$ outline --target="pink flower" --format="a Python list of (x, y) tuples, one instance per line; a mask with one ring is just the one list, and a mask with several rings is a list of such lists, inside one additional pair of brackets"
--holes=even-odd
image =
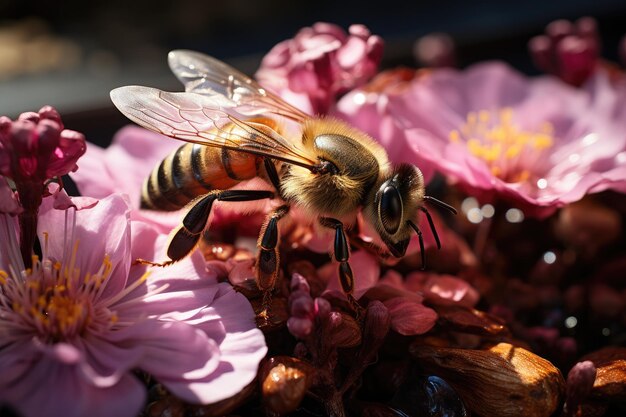
[[(550, 78), (528, 79), (502, 63), (486, 63), (474, 66), (465, 71), (442, 69), (433, 71), (412, 81), (400, 94), (391, 97), (383, 115), (393, 117), (404, 127), (404, 134), (390, 138), (388, 148), (404, 148), (404, 137), (417, 154), (414, 161), (420, 167), (433, 166), (469, 192), (488, 200), (498, 196), (513, 202), (529, 215), (544, 216), (569, 203), (581, 199), (585, 194), (610, 189), (626, 190), (626, 89), (610, 84), (605, 73), (599, 70), (583, 90), (572, 88)], [(338, 104), (350, 120), (359, 120), (360, 102), (353, 94), (342, 99), (352, 101)]]
[(58, 113), (55, 109), (46, 105), (37, 112), (28, 112), (21, 114), (15, 122), (6, 117), (0, 117), (0, 174), (10, 178), (17, 183), (28, 181), (33, 181), (42, 183), (47, 179), (64, 175), (77, 169), (76, 161), (85, 151), (86, 146), (84, 136), (77, 132), (65, 129)]
[(255, 326), (254, 314), (247, 300), (226, 284), (217, 284), (214, 275), (207, 273), (201, 255), (195, 254), (168, 268), (146, 271), (144, 267), (131, 267), (131, 259), (149, 256), (162, 249), (166, 238), (141, 222), (130, 222), (128, 202), (114, 194), (89, 210), (54, 210), (50, 198), (45, 199), (41, 209), (39, 234), (43, 249), (43, 259), (34, 258), (32, 269), (25, 270), (17, 249), (15, 220), (6, 215), (0, 214), (0, 369), (0, 404), (7, 404), (23, 416), (136, 416), (146, 399), (145, 387), (132, 373), (136, 368), (152, 375), (175, 395), (188, 402), (211, 403), (230, 397), (238, 392), (255, 378), (259, 361), (266, 353), (264, 337)]
[(262, 85), (275, 91), (289, 101), (297, 102), (304, 111), (325, 114), (332, 106), (337, 96), (365, 82), (374, 75), (382, 57), (383, 43), (381, 38), (371, 34), (364, 25), (351, 25), (347, 34), (337, 25), (321, 22), (300, 30), (294, 38), (277, 44), (264, 58), (256, 77)]

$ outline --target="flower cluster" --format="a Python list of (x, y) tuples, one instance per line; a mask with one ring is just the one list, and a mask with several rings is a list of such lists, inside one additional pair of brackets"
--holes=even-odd
[[(58, 186), (48, 185), (51, 180), (76, 169), (77, 160), (85, 151), (85, 138), (77, 132), (63, 130), (58, 113), (52, 107), (45, 107), (38, 113), (24, 113), (15, 123), (3, 117), (1, 194), (3, 199), (0, 214), (0, 362), (3, 368), (0, 383), (0, 407), (8, 407), (23, 416), (137, 415), (144, 407), (147, 396), (146, 386), (137, 375), (145, 374), (190, 404), (211, 404), (226, 400), (238, 393), (255, 378), (258, 364), (267, 351), (263, 335), (256, 327), (252, 308), (246, 298), (227, 284), (217, 282), (216, 275), (207, 269), (200, 254), (195, 254), (166, 269), (150, 269), (133, 263), (134, 258), (157, 258), (166, 246), (167, 236), (148, 222), (131, 221), (131, 208), (126, 197), (112, 193), (98, 201), (88, 197), (71, 198)], [(42, 251), (24, 245), (24, 227), (35, 227)], [(29, 211), (34, 223), (25, 222), (21, 216)]]
[(317, 23), (311, 27), (301, 29), (293, 39), (278, 43), (265, 57), (256, 77), (263, 85), (284, 95), (286, 99), (296, 101), (304, 107), (303, 109), (313, 114), (324, 114), (329, 111), (337, 96), (350, 90), (364, 83), (375, 74), (382, 57), (383, 43), (380, 37), (371, 34), (364, 25), (351, 25), (348, 34), (338, 26), (326, 23)]
[[(139, 205), (143, 181), (181, 143), (136, 127), (122, 128), (107, 149), (86, 145), (82, 135), (66, 130), (52, 107), (23, 115), (16, 121), (0, 118), (0, 378), (0, 405), (23, 415), (186, 415), (265, 414), (366, 415), (600, 415), (620, 409), (625, 391), (626, 351), (620, 345), (626, 328), (623, 275), (626, 271), (626, 75), (601, 64), (598, 32), (592, 18), (573, 22), (557, 21), (529, 45), (538, 66), (555, 76), (527, 77), (501, 61), (480, 63), (454, 70), (454, 45), (448, 35), (436, 34), (417, 42), (415, 53), (429, 69), (396, 68), (375, 74), (382, 55), (382, 40), (362, 25), (352, 25), (347, 32), (333, 24), (317, 23), (271, 49), (256, 75), (261, 84), (311, 114), (343, 120), (368, 134), (386, 153), (390, 164), (417, 165), (423, 174), (428, 196), (418, 204), (432, 204), (414, 219), (399, 216), (416, 230), (402, 259), (392, 259), (380, 246), (362, 212), (346, 215), (335, 229), (293, 204), (284, 215), (280, 198), (237, 209), (237, 201), (217, 202), (199, 236), (198, 250), (161, 269), (152, 265), (166, 253), (185, 214), (144, 210)], [(269, 261), (259, 262), (268, 252), (279, 266), (273, 289), (255, 283)], [(70, 172), (83, 198), (66, 196), (59, 177)], [(244, 189), (269, 186), (273, 174), (266, 164), (268, 174), (239, 185)], [(436, 213), (444, 205), (435, 196), (459, 208), (457, 217)], [(284, 136), (298, 141), (298, 127), (286, 123)], [(256, 119), (253, 125), (261, 133), (269, 131)], [(321, 170), (314, 175), (335, 175)]]

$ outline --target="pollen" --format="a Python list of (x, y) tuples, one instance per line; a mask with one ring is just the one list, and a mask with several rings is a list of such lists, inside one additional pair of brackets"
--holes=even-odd
[(517, 126), (514, 120), (514, 111), (510, 108), (503, 108), (495, 112), (486, 110), (468, 113), (465, 121), (458, 129), (452, 130), (449, 134), (449, 140), (453, 143), (463, 144), (471, 154), (485, 162), (491, 173), (506, 182), (514, 183), (527, 182), (539, 177), (530, 169), (537, 166), (537, 162), (543, 158), (546, 150), (554, 145), (553, 126), (549, 123), (545, 122), (535, 130), (524, 130)]
[(99, 269), (95, 271), (81, 271), (76, 262), (80, 244), (76, 241), (67, 257), (61, 261), (48, 259), (40, 260), (38, 256), (33, 256), (33, 267), (18, 273), (11, 268), (7, 271), (0, 269), (0, 312), (14, 323), (21, 323), (21, 328), (28, 327), (34, 330), (40, 339), (49, 343), (70, 340), (85, 333), (90, 326), (111, 327), (119, 321), (117, 314), (109, 310), (107, 305), (99, 301), (104, 285), (109, 279), (113, 270), (113, 266), (109, 257), (105, 256)]

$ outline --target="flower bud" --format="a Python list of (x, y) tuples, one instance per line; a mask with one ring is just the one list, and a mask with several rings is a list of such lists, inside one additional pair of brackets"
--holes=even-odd
[(421, 66), (437, 68), (444, 67), (456, 67), (456, 48), (453, 40), (448, 34), (442, 33), (432, 33), (419, 38), (416, 42), (413, 49), (414, 57)]
[(292, 277), (291, 283), (290, 286), (291, 291), (294, 291), (301, 290), (305, 292), (310, 293), (310, 287), (305, 277), (297, 273), (294, 273)]
[(581, 404), (590, 393), (593, 387), (597, 371), (595, 365), (590, 361), (584, 361), (576, 364), (570, 371), (567, 376), (566, 399), (564, 407), (564, 416), (575, 416), (577, 413), (578, 405)]
[(287, 327), (290, 333), (295, 337), (299, 339), (303, 339), (310, 335), (313, 329), (313, 321), (309, 318), (290, 317), (287, 321)]
[(555, 75), (570, 85), (580, 86), (592, 75), (598, 62), (600, 45), (596, 21), (590, 17), (580, 18), (575, 24), (566, 20), (558, 20), (551, 23), (545, 28), (545, 35), (535, 37), (529, 42), (528, 47), (531, 55), (536, 66), (545, 72)]
[(626, 348), (622, 347), (607, 347), (600, 350), (596, 351), (584, 356), (581, 360), (593, 362), (597, 371), (596, 377), (590, 395), (590, 399), (606, 402), (609, 401), (622, 401), (626, 396)]
[(327, 324), (324, 328), (324, 337), (328, 337), (329, 343), (331, 345), (340, 348), (347, 348), (357, 346), (361, 344), (361, 329), (359, 323), (353, 318), (347, 314), (336, 312), (331, 312)]

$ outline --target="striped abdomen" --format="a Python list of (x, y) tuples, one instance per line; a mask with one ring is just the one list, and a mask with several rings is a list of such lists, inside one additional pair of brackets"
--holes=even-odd
[(224, 148), (210, 147), (190, 143), (182, 146), (165, 158), (152, 172), (143, 184), (141, 203), (142, 208), (170, 211), (177, 210), (183, 207), (194, 198), (216, 189), (221, 190), (231, 188), (239, 182), (257, 176), (259, 164), (259, 158), (251, 154), (229, 150)]

